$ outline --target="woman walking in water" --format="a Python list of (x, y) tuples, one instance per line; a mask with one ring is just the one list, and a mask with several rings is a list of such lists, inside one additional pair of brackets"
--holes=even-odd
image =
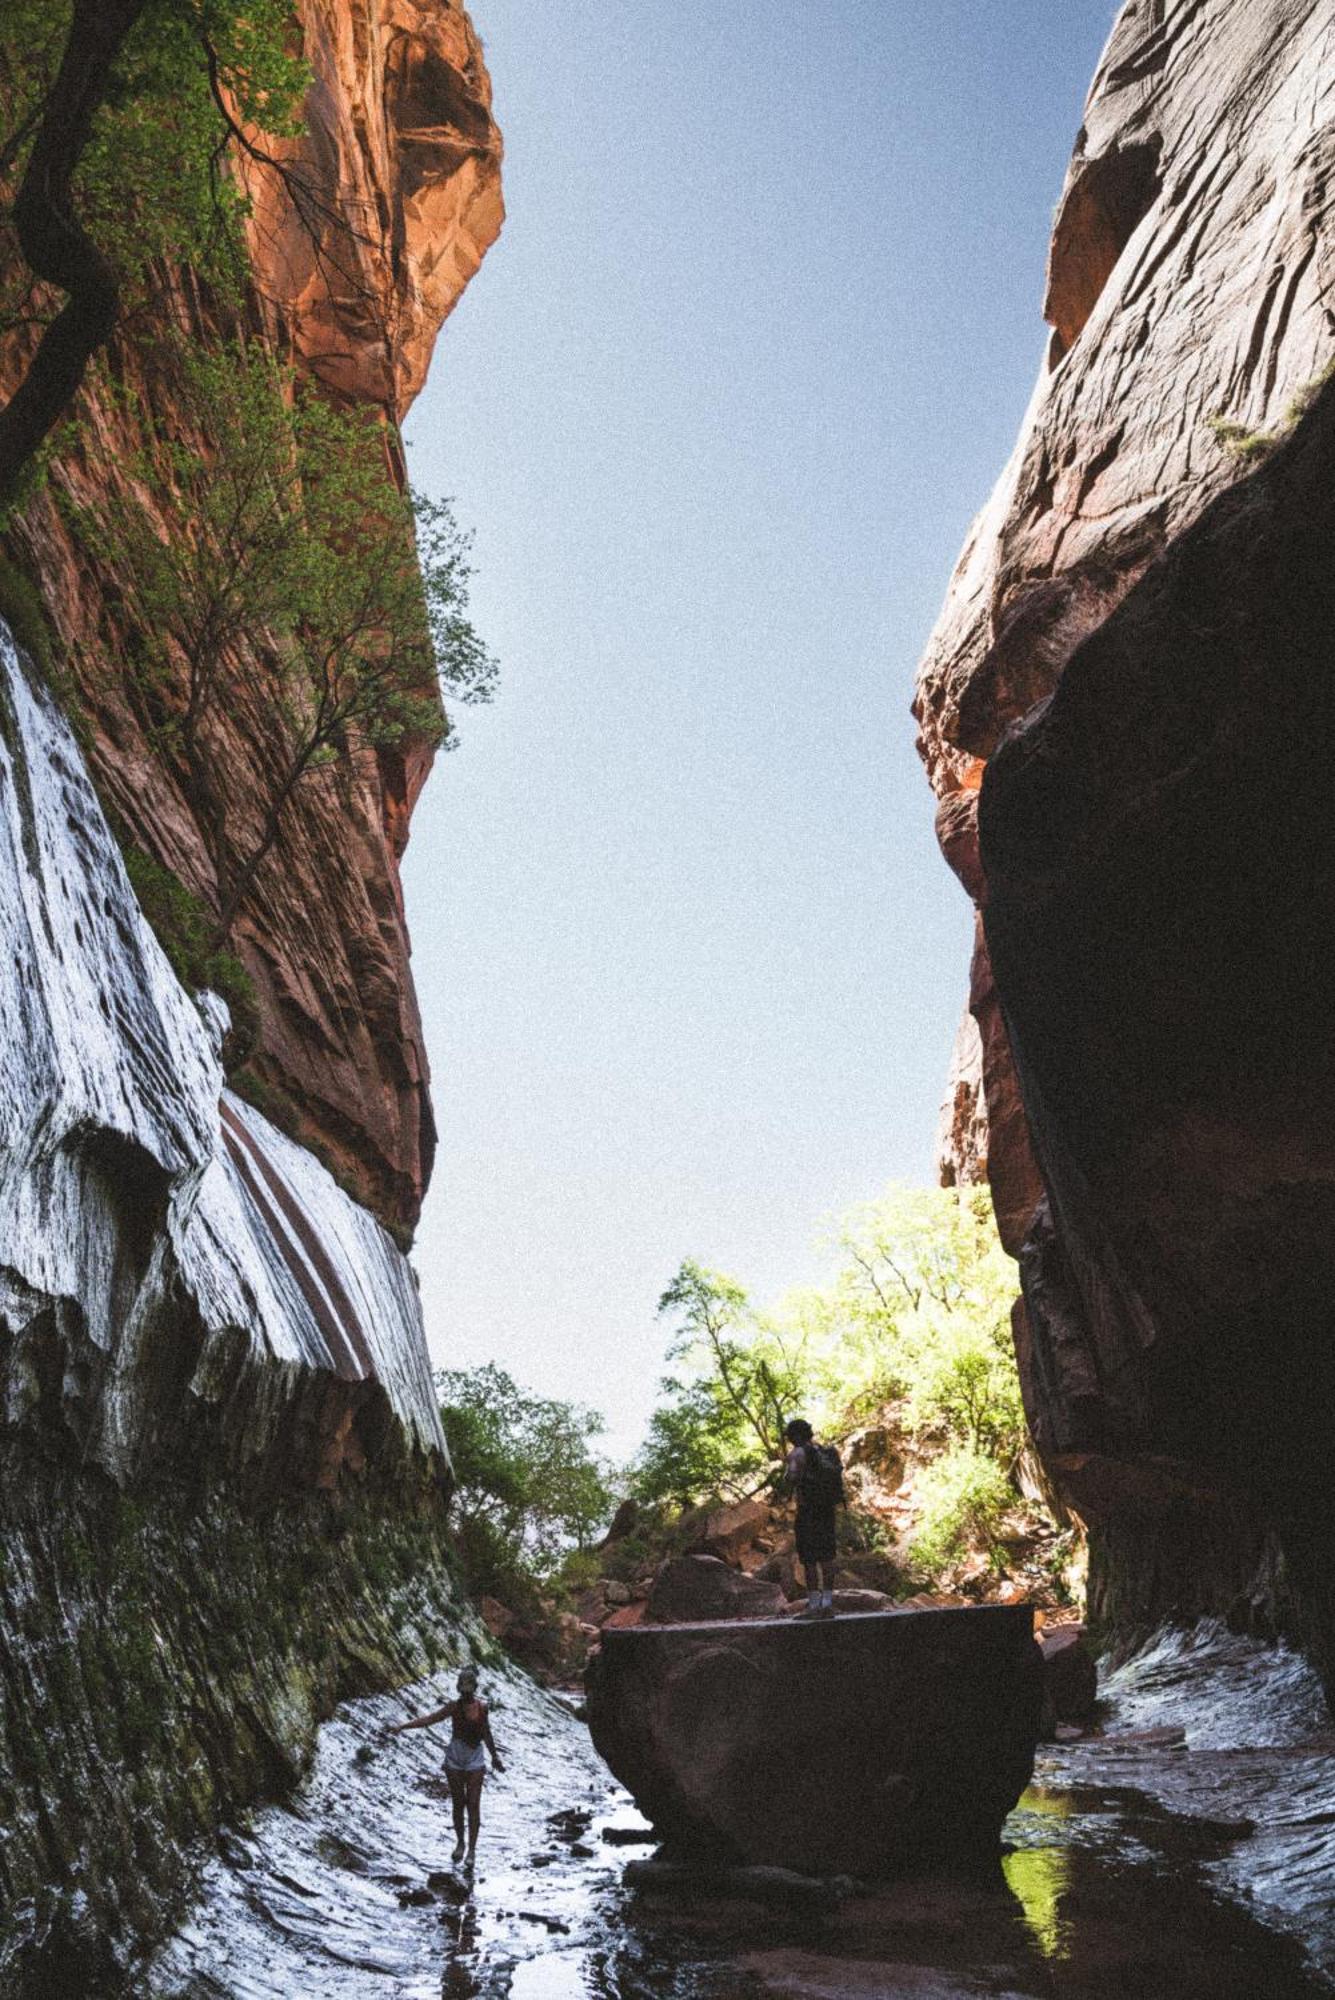
[(492, 1769), (500, 1773), (504, 1768), (491, 1735), (487, 1705), (477, 1696), (478, 1676), (476, 1668), (465, 1665), (458, 1677), (458, 1699), (436, 1710), (390, 1727), (390, 1734), (431, 1726), (447, 1720), (452, 1724), (444, 1765), (450, 1791), (456, 1840), (452, 1858), (457, 1864), (465, 1855), (465, 1810), (467, 1815), (467, 1859), (470, 1867), (474, 1861), (480, 1826), (480, 1802), (486, 1767), (484, 1747), (491, 1753)]

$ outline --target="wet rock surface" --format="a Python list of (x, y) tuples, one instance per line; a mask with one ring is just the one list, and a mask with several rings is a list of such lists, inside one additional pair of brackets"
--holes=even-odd
[(218, 1002), (184, 992), (142, 916), (70, 729), (0, 627), (0, 901), (9, 919), (0, 970), (0, 1706), (0, 1990), (29, 1991), (39, 1963), (70, 1992), (99, 1992), (168, 1922), (191, 1875), (190, 1845), (229, 1807), (290, 1788), (334, 1699), (421, 1671), (441, 1630), (461, 1627), (444, 1568), (442, 1488), (446, 1467), (415, 1282), (389, 1235), (310, 1155), (221, 1087)]
[[(500, 2000), (888, 2000), (1005, 2000), (1111, 2000), (1300, 2000), (1335, 1989), (1335, 1951), (1320, 1868), (1329, 1869), (1335, 1754), (1304, 1736), (1320, 1706), (1315, 1677), (1292, 1655), (1212, 1632), (1169, 1639), (1112, 1678), (1109, 1728), (1127, 1732), (1190, 1708), (1204, 1740), (1169, 1758), (1107, 1759), (1097, 1740), (1042, 1756), (1036, 1782), (1007, 1822), (1000, 1865), (969, 1878), (924, 1874), (843, 1901), (832, 1914), (626, 1890), (621, 1866), (640, 1849), (605, 1842), (602, 1831), (634, 1832), (634, 1813), (567, 1712), (509, 1668), (483, 1677), (508, 1765), (503, 1780), (487, 1779), (480, 1861), (471, 1884), (450, 1875), (448, 1810), (439, 1777), (440, 1746), (417, 1732), (376, 1748), (379, 1725), (406, 1712), (390, 1697), (350, 1705), (324, 1732), (314, 1775), (291, 1811), (264, 1811), (208, 1866), (204, 1899), (142, 1987), (156, 2000)], [(445, 1676), (409, 1691), (415, 1710), (439, 1701), (453, 1683)], [(1268, 1830), (1246, 1808), (1252, 1782), (1269, 1787)]]
[(1043, 1678), (1028, 1607), (990, 1607), (955, 1611), (900, 1612), (716, 1626), (643, 1627), (607, 1633), (586, 1674), (592, 1742), (669, 1843), (745, 1861), (877, 1877), (929, 1855), (985, 1855), (995, 1847), (1001, 1823), (1031, 1777)]
[[(10, 918), (0, 984), (0, 1358), (7, 1425), (53, 1430), (114, 1479), (171, 1470), (179, 1450), (199, 1476), (198, 1455), (209, 1433), (222, 1471), (232, 1461), (260, 1488), (267, 1454), (277, 1454), (285, 1484), (332, 1487), (345, 1464), (357, 1473), (372, 1456), (414, 1461), (419, 1479), (446, 1463), (416, 1287), (407, 1261), (372, 1215), (347, 1196), (318, 1162), (247, 1105), (224, 1094), (216, 1047), (220, 1008), (183, 990), (142, 915), (70, 728), (0, 625), (0, 899)], [(285, 1428), (306, 1395), (321, 1407)]]

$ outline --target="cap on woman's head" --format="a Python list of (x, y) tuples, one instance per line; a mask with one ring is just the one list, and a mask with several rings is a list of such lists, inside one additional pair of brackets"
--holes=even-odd
[(467, 1683), (476, 1686), (479, 1678), (477, 1668), (469, 1663), (461, 1668), (458, 1677), (458, 1682), (461, 1686)]
[(814, 1436), (812, 1426), (805, 1419), (795, 1418), (785, 1426), (783, 1434), (786, 1440), (796, 1444), (803, 1445), (811, 1442)]

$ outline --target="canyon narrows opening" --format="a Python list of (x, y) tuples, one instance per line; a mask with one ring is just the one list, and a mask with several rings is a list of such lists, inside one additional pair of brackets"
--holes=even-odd
[[(1334, 0), (1034, 0), (1032, 22), (946, 0), (875, 9), (633, 9), (441, 0), (12, 0), (0, 30), (0, 1995), (170, 2000), (844, 2000), (1294, 1999), (1335, 1990), (1335, 1511), (1326, 1470), (1335, 1411), (1335, 1067), (1328, 1049), (1332, 601)], [(1024, 409), (1019, 435), (938, 605), (949, 558)]]

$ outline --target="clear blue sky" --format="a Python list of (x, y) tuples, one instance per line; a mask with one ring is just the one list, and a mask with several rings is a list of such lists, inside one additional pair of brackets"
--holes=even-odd
[(1007, 456), (1046, 340), (1039, 314), (1047, 233), (1091, 74), (1116, 9), (1110, 0), (575, 0), (475, 0), (506, 143), (507, 226), (441, 337), (430, 381), (406, 426), (414, 478), (476, 530), (474, 619), (502, 662), (494, 707), (462, 713), (462, 747), (439, 763), (416, 817), (404, 876), (442, 1140), (416, 1252), (434, 1357), (453, 1366), (495, 1358), (530, 1386), (597, 1404), (621, 1449), (636, 1440), (662, 1363), (656, 1299), (685, 1255), (732, 1272), (764, 1299), (815, 1275), (821, 1218), (893, 1180), (929, 1180), (935, 1120), (968, 968), (970, 911), (938, 856), (908, 708), (914, 667), (966, 529)]

